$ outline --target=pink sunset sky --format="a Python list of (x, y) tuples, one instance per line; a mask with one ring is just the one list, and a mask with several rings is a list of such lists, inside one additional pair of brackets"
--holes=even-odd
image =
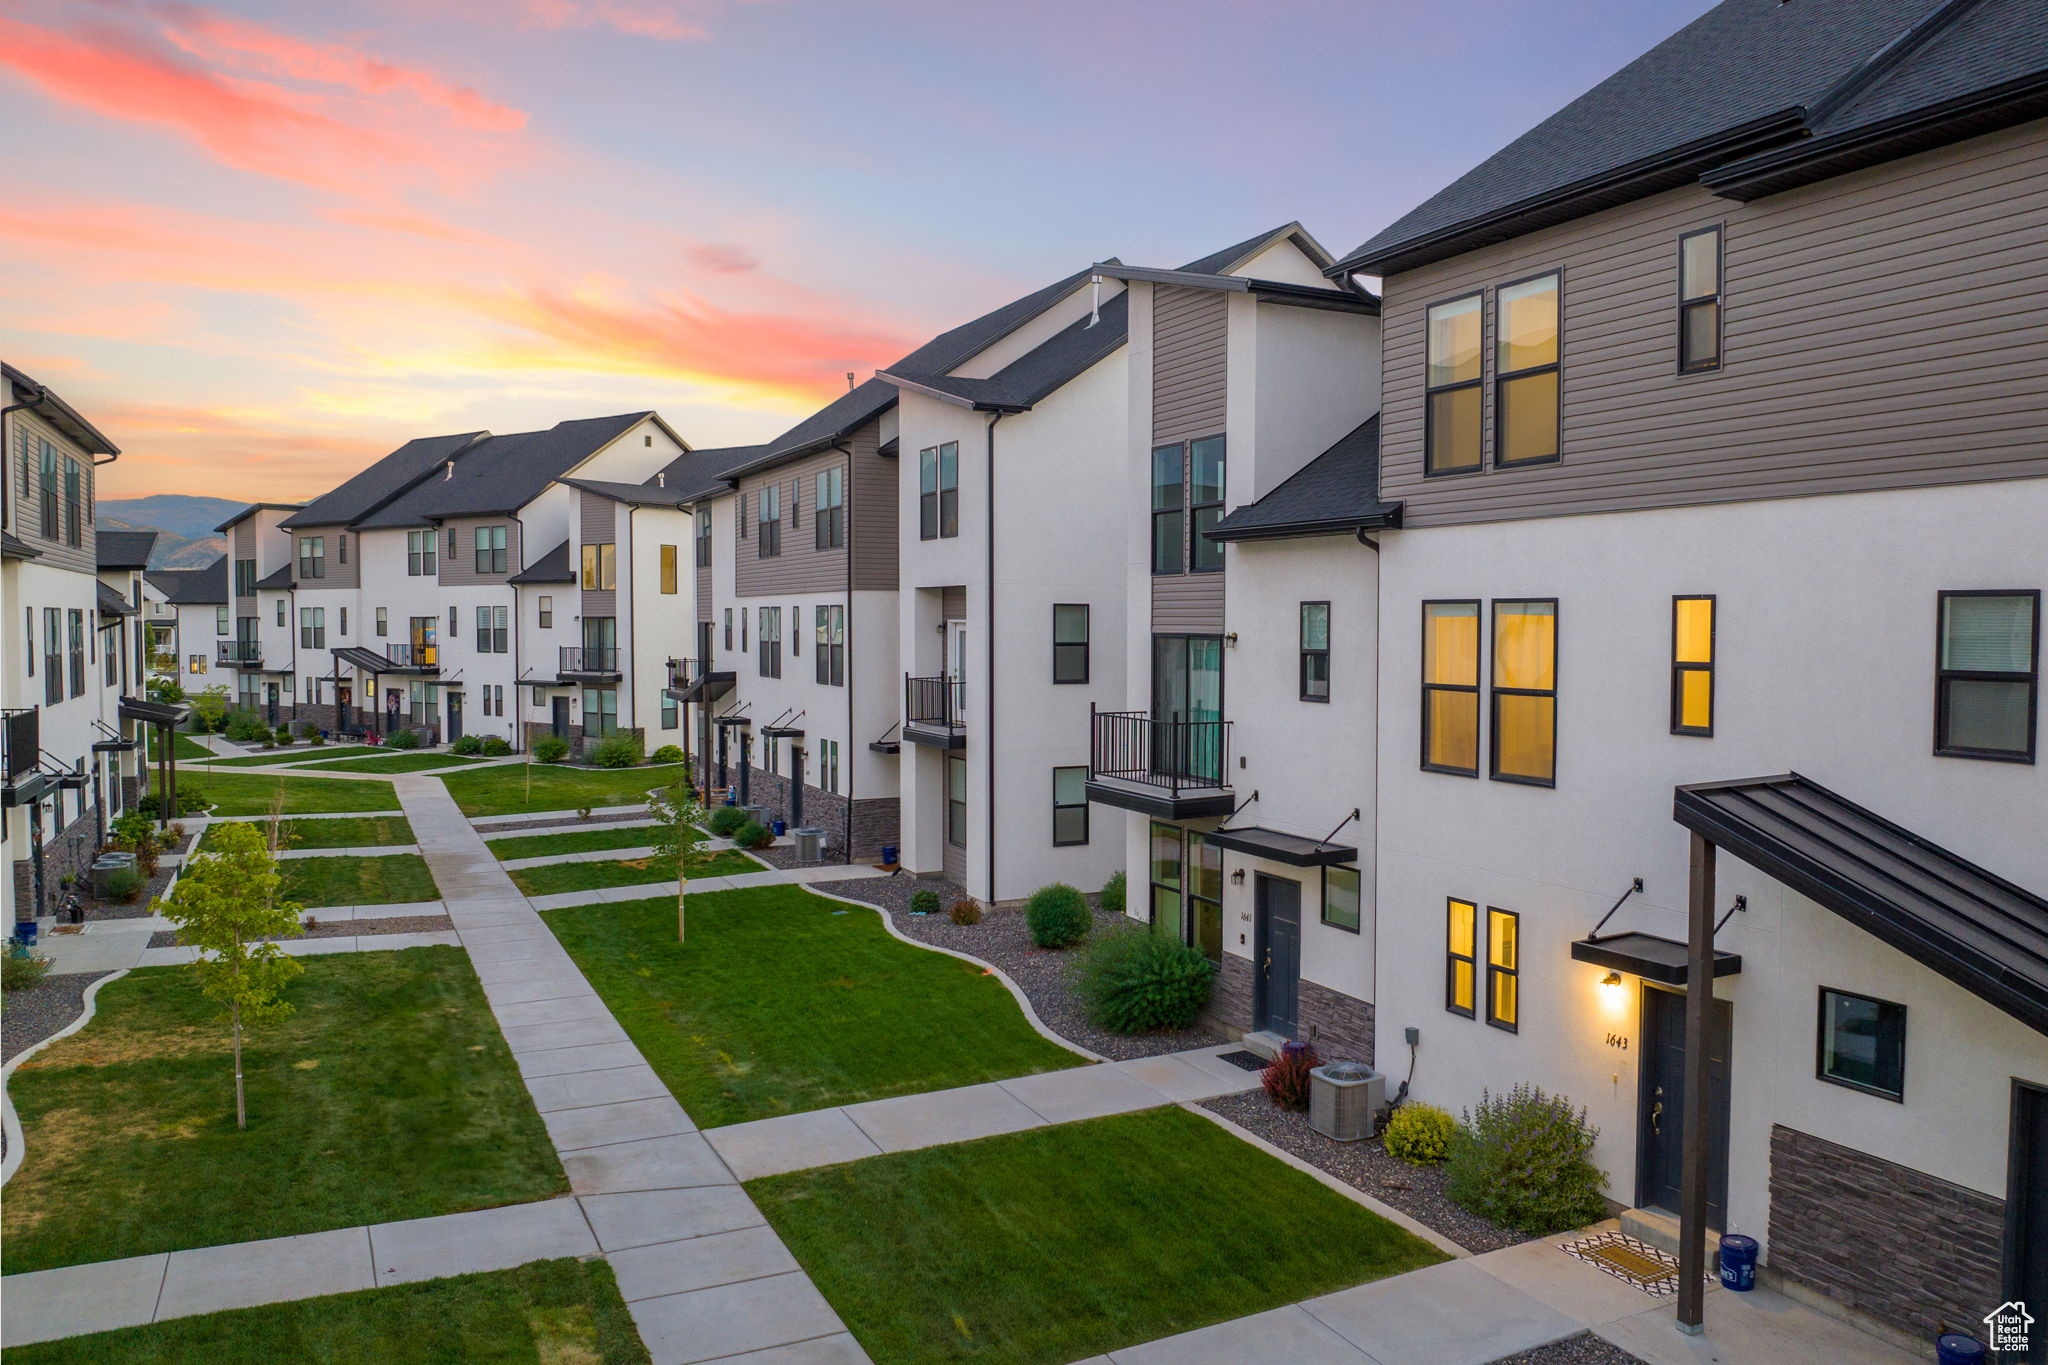
[(1709, 5), (1709, 0), (1090, 0), (399, 0), (211, 5), (127, 0), (0, 0), (0, 114), (12, 175), (0, 208), (0, 354), (70, 400), (125, 451), (103, 480), (104, 497), (183, 492), (275, 501), (310, 497), (412, 436), (482, 428), (510, 432), (603, 413), (656, 408), (695, 445), (758, 442), (941, 329), (1106, 255), (1169, 266), (1296, 217), (1342, 252)]

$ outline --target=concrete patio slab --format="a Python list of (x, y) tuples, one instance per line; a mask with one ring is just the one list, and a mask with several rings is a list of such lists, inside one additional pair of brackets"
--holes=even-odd
[(1246, 1365), (1250, 1362), (1285, 1362), (1289, 1365), (1375, 1365), (1368, 1356), (1294, 1305), (1111, 1352), (1107, 1358), (1117, 1365)]
[(1449, 1262), (1313, 1299), (1299, 1306), (1381, 1365), (1479, 1365), (1579, 1333), (1582, 1324), (1492, 1277), (1469, 1260)]
[(1175, 1102), (1195, 1101), (1233, 1093), (1259, 1084), (1256, 1073), (1240, 1072), (1236, 1078), (1220, 1077), (1193, 1063), (1179, 1053), (1120, 1062), (1111, 1064), (1118, 1071), (1145, 1084)]
[(156, 1320), (372, 1288), (374, 1284), (368, 1228), (354, 1228), (170, 1253)]
[(1929, 1359), (1925, 1354), (1910, 1354), (1770, 1290), (1759, 1289), (1743, 1294), (1715, 1292), (1706, 1301), (1704, 1334), (1689, 1337), (1677, 1331), (1670, 1306), (1652, 1309), (1596, 1328), (1595, 1333), (1652, 1365), (1782, 1365), (1786, 1362), (1854, 1362), (1858, 1365), (1907, 1365)]
[(625, 1043), (628, 1037), (616, 1020), (609, 1017), (595, 1017), (563, 1022), (520, 1025), (501, 1028), (514, 1055), (566, 1048)]
[(1001, 1087), (1049, 1123), (1062, 1123), (1124, 1113), (1171, 1103), (1167, 1096), (1136, 1078), (1113, 1067), (1100, 1064), (1050, 1072), (999, 1082)]
[(628, 1306), (655, 1365), (683, 1365), (845, 1333), (844, 1325), (805, 1275), (796, 1273), (638, 1301)]
[(625, 1250), (608, 1255), (622, 1295), (629, 1302), (796, 1271), (799, 1265), (770, 1227), (763, 1226)]
[(506, 1269), (537, 1260), (599, 1254), (596, 1240), (578, 1203), (571, 1197), (379, 1225), (369, 1228), (375, 1283), (381, 1286), (459, 1274)]
[(0, 1314), (0, 1345), (9, 1348), (62, 1337), (144, 1324), (153, 1319), (164, 1280), (168, 1252), (150, 1255), (13, 1275), (0, 1282), (0, 1299), (4, 1299), (5, 1312)]
[[(1668, 1312), (1677, 1295), (1653, 1295), (1563, 1252), (1554, 1237), (1526, 1243), (1473, 1257), (1473, 1264), (1504, 1283), (1589, 1327), (1637, 1315), (1661, 1305)], [(1617, 1225), (1610, 1221), (1584, 1231), (1608, 1231)], [(1719, 1292), (1717, 1282), (1709, 1290)]]
[(591, 1072), (580, 1072), (528, 1079), (527, 1086), (537, 1108), (542, 1114), (591, 1106), (666, 1097), (669, 1092), (650, 1067), (642, 1064)]
[(570, 1154), (562, 1159), (573, 1190), (579, 1194), (600, 1194), (734, 1184), (734, 1176), (700, 1134), (693, 1133), (613, 1144)]
[(564, 1154), (650, 1139), (693, 1133), (697, 1127), (671, 1097), (658, 1097), (561, 1110), (543, 1114), (543, 1119), (558, 1151)]
[(708, 1236), (747, 1228), (766, 1227), (765, 1219), (744, 1192), (734, 1185), (583, 1196), (579, 1199), (600, 1246), (606, 1253)]
[(879, 1155), (883, 1150), (841, 1108), (779, 1116), (705, 1131), (705, 1137), (741, 1181), (769, 1175)]
[(933, 1145), (959, 1142), (1042, 1126), (1044, 1121), (998, 1084), (992, 1083), (920, 1095), (902, 1096), (845, 1107), (845, 1112), (884, 1152), (910, 1150)]

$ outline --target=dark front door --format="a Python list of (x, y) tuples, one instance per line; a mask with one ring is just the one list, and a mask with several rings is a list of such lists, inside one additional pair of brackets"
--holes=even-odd
[(2003, 1301), (2027, 1303), (2037, 1319), (2028, 1334), (2028, 1351), (2023, 1355), (2000, 1353), (2000, 1361), (2024, 1361), (2036, 1365), (2048, 1362), (2048, 1263), (2048, 1087), (2015, 1080), (2013, 1094), (2006, 1214)]
[(447, 739), (450, 743), (462, 737), (463, 731), (462, 692), (450, 690), (447, 694)]
[(352, 729), (352, 684), (336, 682), (337, 729), (345, 731)]
[[(1680, 1206), (1684, 1118), (1684, 1073), (1687, 1050), (1685, 1026), (1686, 994), (1645, 985), (1642, 990), (1642, 1061), (1639, 1085), (1638, 1204), (1676, 1213)], [(1713, 1001), (1708, 1077), (1710, 1108), (1708, 1127), (1708, 1223), (1725, 1230), (1730, 1103), (1730, 1041), (1732, 1030), (1732, 1007), (1728, 1001)]]
[(1255, 897), (1255, 978), (1254, 1027), (1292, 1039), (1297, 1032), (1300, 943), (1300, 883), (1287, 879), (1257, 874)]
[(279, 703), (279, 686), (275, 683), (268, 683), (266, 687), (266, 701), (267, 717), (270, 724), (275, 727), (278, 721)]
[(551, 709), (551, 729), (554, 736), (565, 740), (569, 739), (570, 721), (570, 698), (562, 695), (552, 698)]

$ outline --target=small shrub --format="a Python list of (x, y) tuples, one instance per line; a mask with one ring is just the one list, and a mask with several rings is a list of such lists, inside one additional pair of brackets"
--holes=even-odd
[(325, 731), (315, 730), (308, 739), (311, 746), (318, 747), (326, 745), (328, 742), (327, 736)]
[(237, 711), (227, 719), (224, 732), (229, 741), (246, 744), (264, 742), (274, 742), (273, 732), (255, 713), (247, 711)]
[(0, 989), (10, 992), (32, 988), (41, 982), (50, 970), (51, 962), (49, 958), (29, 951), (10, 938), (5, 949), (0, 951)]
[(1321, 1064), (1313, 1048), (1305, 1043), (1291, 1041), (1283, 1045), (1280, 1054), (1261, 1071), (1261, 1084), (1276, 1106), (1295, 1111), (1307, 1111), (1309, 1103), (1313, 1069)]
[(911, 914), (926, 915), (936, 913), (940, 907), (939, 895), (934, 891), (929, 889), (922, 889), (913, 892), (910, 898), (909, 906)]
[(686, 756), (678, 746), (671, 744), (667, 744), (656, 748), (649, 761), (656, 764), (672, 764), (682, 762)]
[(1026, 903), (1027, 926), (1037, 947), (1052, 949), (1064, 948), (1080, 940), (1091, 926), (1091, 916), (1084, 897), (1076, 888), (1064, 883), (1052, 883), (1034, 892)]
[(503, 757), (511, 755), (514, 751), (510, 742), (502, 737), (492, 736), (482, 740), (479, 752), (486, 757)]
[(773, 843), (774, 835), (767, 827), (755, 821), (747, 820), (730, 836), (737, 847), (748, 850), (764, 848)]
[(107, 899), (124, 904), (132, 902), (139, 894), (144, 884), (144, 877), (139, 869), (120, 869), (108, 873), (104, 883)]
[(266, 734), (261, 741), (261, 748), (265, 750), (275, 750), (278, 746), (277, 741), (273, 736)]
[(983, 919), (980, 906), (971, 899), (963, 898), (958, 900), (950, 907), (949, 917), (953, 924), (965, 926), (977, 924)]
[(627, 735), (615, 735), (602, 740), (591, 753), (590, 762), (599, 767), (611, 769), (622, 769), (640, 765), (644, 760), (644, 753), (639, 740)]
[(277, 727), (275, 734), (278, 744), (282, 747), (288, 747), (295, 742), (296, 737), (288, 724)]
[[(706, 827), (711, 834), (720, 837), (730, 838), (743, 826), (749, 823), (748, 817), (736, 806), (720, 806), (713, 810), (706, 819)], [(933, 907), (937, 908), (935, 901)]]
[(1519, 1085), (1503, 1096), (1485, 1092), (1454, 1133), (1448, 1150), (1446, 1194), (1466, 1210), (1506, 1227), (1539, 1236), (1580, 1227), (1605, 1216), (1605, 1176), (1590, 1159), (1599, 1130), (1588, 1123), (1584, 1107), (1575, 1110), (1568, 1099), (1528, 1085)]
[(1119, 914), (1125, 913), (1126, 899), (1126, 874), (1120, 869), (1106, 881), (1099, 894), (1099, 902), (1102, 909)]
[(456, 755), (466, 756), (479, 754), (483, 747), (483, 740), (477, 735), (465, 735), (453, 741), (450, 747), (450, 752)]
[(550, 735), (540, 738), (533, 746), (533, 756), (537, 762), (552, 764), (562, 762), (568, 755), (570, 746), (567, 741), (558, 736)]
[(386, 747), (396, 750), (412, 750), (421, 746), (421, 733), (410, 728), (394, 731), (384, 740)]
[(186, 701), (186, 693), (182, 686), (174, 680), (163, 678), (150, 678), (146, 684), (146, 688), (152, 699), (167, 704), (177, 704)]
[[(208, 808), (210, 801), (199, 787), (180, 784), (177, 790), (177, 809), (175, 814), (181, 815), (198, 813)], [(152, 821), (160, 815), (162, 803), (159, 794), (152, 792), (138, 799), (134, 810)]]
[(1383, 1144), (1388, 1155), (1414, 1165), (1435, 1165), (1446, 1161), (1452, 1139), (1457, 1130), (1457, 1121), (1448, 1111), (1423, 1103), (1407, 1102), (1395, 1110), (1384, 1131)]
[(1190, 1027), (1210, 995), (1215, 968), (1199, 949), (1163, 935), (1132, 929), (1098, 935), (1075, 965), (1073, 987), (1092, 1023), (1120, 1034)]
[(587, 822), (591, 819), (594, 808), (588, 805), (577, 807), (578, 820)]

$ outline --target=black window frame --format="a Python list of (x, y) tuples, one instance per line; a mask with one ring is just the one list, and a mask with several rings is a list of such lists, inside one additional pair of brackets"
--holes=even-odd
[(324, 536), (301, 536), (298, 543), (297, 577), (301, 580), (325, 577), (326, 560), (325, 555), (325, 540)]
[[(1555, 267), (1498, 284), (1493, 289), (1494, 333), (1492, 376), (1493, 422), (1491, 464), (1495, 469), (1518, 469), (1560, 462), (1562, 458), (1562, 407), (1563, 267)], [(1501, 371), (1499, 363), (1503, 308), (1500, 300), (1501, 292), (1545, 279), (1554, 279), (1557, 319), (1556, 359), (1546, 364), (1531, 366), (1511, 372)], [(1553, 453), (1513, 459), (1503, 458), (1505, 428), (1508, 411), (1506, 392), (1510, 383), (1553, 373), (1557, 375), (1556, 426)]]
[[(1327, 600), (1311, 600), (1298, 603), (1298, 644), (1299, 648), (1298, 689), (1299, 700), (1322, 704), (1330, 702), (1330, 664), (1331, 603)], [(1323, 645), (1313, 650), (1308, 643), (1308, 614), (1311, 608), (1320, 608), (1322, 612)], [(1311, 664), (1320, 661), (1321, 695), (1311, 693)]]
[(324, 607), (301, 606), (299, 625), (300, 648), (310, 650), (325, 649), (326, 628)]
[[(1319, 908), (1320, 922), (1327, 926), (1355, 934), (1362, 934), (1363, 912), (1363, 885), (1362, 870), (1354, 866), (1325, 864), (1322, 869), (1321, 903)], [(1332, 919), (1330, 913), (1330, 879), (1333, 874), (1347, 874), (1355, 880), (1354, 890), (1353, 923), (1347, 924), (1339, 919)]]
[(757, 609), (755, 636), (757, 667), (760, 676), (766, 678), (781, 678), (781, 606), (763, 605)]
[(65, 527), (68, 544), (74, 547), (82, 546), (84, 518), (83, 491), (83, 478), (80, 463), (75, 459), (67, 457), (65, 463)]
[(724, 608), (723, 633), (723, 648), (728, 651), (733, 650), (734, 632), (734, 609), (728, 606)]
[[(1052, 769), (1052, 795), (1053, 799), (1051, 829), (1053, 847), (1083, 846), (1090, 843), (1089, 801), (1086, 794), (1085, 785), (1088, 767), (1083, 765), (1055, 765)], [(1079, 802), (1062, 803), (1058, 797), (1061, 773), (1080, 773), (1083, 785)], [(1061, 838), (1061, 814), (1075, 810), (1079, 811), (1079, 837)]]
[[(1903, 1104), (1907, 1005), (1854, 991), (1823, 986), (1818, 987), (1815, 1051), (1816, 1078), (1822, 1082)], [(1829, 1025), (1829, 999), (1832, 995), (1878, 1006), (1878, 1046), (1883, 1049), (1889, 1027), (1897, 1054), (1888, 1073), (1897, 1080), (1897, 1090), (1892, 1090), (1831, 1074), (1827, 1068)]]
[[(1148, 821), (1146, 859), (1147, 883), (1146, 922), (1155, 926), (1160, 922), (1159, 903), (1162, 890), (1174, 898), (1174, 918), (1172, 926), (1177, 937), (1183, 937), (1187, 914), (1187, 898), (1190, 878), (1188, 864), (1187, 832), (1185, 828), (1167, 821), (1152, 819)], [(1176, 859), (1178, 881), (1173, 883), (1162, 882), (1155, 876), (1159, 861), (1155, 854), (1158, 841), (1163, 837), (1170, 839), (1178, 851)], [(1161, 831), (1171, 831), (1171, 835), (1163, 835)]]
[[(1966, 589), (1937, 591), (1934, 639), (1935, 667), (1933, 755), (1985, 761), (2035, 764), (2038, 750), (2042, 602), (2041, 589)], [(1943, 647), (1949, 599), (1971, 597), (2010, 597), (2030, 599), (2032, 605), (2029, 668), (2026, 672), (2002, 672), (1950, 669), (1943, 666)], [(1948, 744), (1949, 716), (1949, 683), (1958, 681), (2001, 682), (2023, 682), (2028, 686), (2026, 747), (2023, 751), (1978, 749)]]
[[(1149, 479), (1151, 545), (1149, 558), (1153, 577), (1180, 576), (1187, 572), (1187, 502), (1189, 486), (1188, 442), (1152, 446)], [(1171, 506), (1161, 505), (1161, 485), (1158, 478), (1161, 457), (1170, 453), (1176, 462), (1178, 474)], [(1171, 566), (1167, 568), (1162, 559), (1161, 522), (1171, 521), (1173, 554)]]
[[(1481, 699), (1483, 695), (1486, 657), (1485, 606), (1483, 599), (1424, 599), (1420, 605), (1420, 710), (1419, 714), (1420, 766), (1421, 770), (1478, 779), (1486, 730), (1481, 724)], [(1428, 650), (1430, 607), (1469, 606), (1473, 608), (1475, 645), (1472, 684), (1431, 683), (1428, 679)], [(1471, 694), (1474, 743), (1473, 765), (1468, 768), (1431, 762), (1431, 694), (1435, 692), (1456, 692)]]
[[(1423, 471), (1425, 477), (1452, 477), (1484, 472), (1487, 454), (1485, 448), (1486, 416), (1485, 412), (1487, 363), (1486, 324), (1486, 292), (1483, 288), (1464, 292), (1426, 304), (1424, 308), (1424, 397), (1425, 435)], [(1471, 379), (1436, 385), (1429, 384), (1429, 353), (1430, 319), (1437, 310), (1476, 300), (1479, 326), (1478, 373)], [(1436, 399), (1439, 395), (1461, 391), (1469, 388), (1478, 389), (1481, 408), (1475, 427), (1479, 435), (1479, 447), (1471, 464), (1452, 467), (1441, 467), (1437, 460), (1437, 438)]]
[(736, 538), (741, 541), (749, 540), (748, 523), (748, 502), (749, 496), (744, 490), (736, 494), (735, 509), (735, 524)]
[(789, 493), (789, 501), (787, 509), (787, 525), (793, 529), (799, 529), (801, 524), (800, 513), (801, 490), (803, 483), (803, 478), (799, 475), (791, 478)]
[[(1052, 607), (1052, 623), (1051, 640), (1052, 658), (1051, 681), (1054, 685), (1085, 685), (1090, 681), (1091, 666), (1092, 614), (1088, 603), (1055, 603)], [(1077, 642), (1060, 640), (1060, 619), (1062, 612), (1078, 611), (1081, 615), (1081, 639)], [(1078, 676), (1062, 676), (1062, 660), (1071, 664), (1077, 650), (1079, 661)]]
[(813, 523), (815, 549), (824, 550), (843, 548), (845, 528), (845, 465), (835, 465), (815, 473)]
[(711, 513), (709, 508), (698, 508), (694, 514), (695, 536), (695, 563), (697, 568), (704, 569), (710, 567), (712, 554), (712, 536)]
[[(1487, 743), (1489, 751), (1488, 772), (1489, 780), (1543, 788), (1555, 788), (1558, 762), (1558, 683), (1561, 672), (1561, 627), (1559, 599), (1552, 597), (1491, 598), (1487, 620), (1486, 642), (1493, 646), (1494, 664), (1498, 669), (1498, 609), (1503, 603), (1529, 605), (1548, 604), (1552, 609), (1552, 686), (1547, 689), (1503, 687), (1493, 682), (1494, 672), (1487, 671)], [(1546, 778), (1500, 772), (1500, 698), (1505, 696), (1549, 697), (1550, 703), (1550, 776)]]
[(374, 630), (376, 638), (388, 638), (388, 607), (379, 606), (374, 609)]
[[(1714, 734), (1717, 682), (1716, 671), (1718, 619), (1718, 606), (1716, 594), (1675, 594), (1672, 599), (1671, 634), (1670, 734), (1711, 738)], [(1709, 614), (1706, 663), (1679, 660), (1680, 603), (1706, 602)], [(1705, 673), (1707, 680), (1707, 722), (1703, 727), (1683, 724), (1683, 688), (1687, 673)]]
[[(1520, 964), (1523, 959), (1519, 912), (1488, 905), (1485, 909), (1484, 961), (1486, 1009), (1485, 1020), (1487, 1026), (1518, 1034), (1522, 1000), (1520, 985)], [(1498, 966), (1493, 959), (1498, 937), (1494, 932), (1494, 916), (1504, 916), (1514, 922), (1512, 937), (1514, 957), (1513, 966)], [(1497, 979), (1503, 975), (1514, 980), (1514, 1014), (1512, 1019), (1501, 1017), (1497, 1011)], [(1475, 924), (1475, 952), (1479, 949), (1481, 941)]]
[[(958, 442), (945, 442), (919, 451), (920, 540), (955, 538), (959, 535), (958, 512), (959, 465)], [(930, 487), (925, 486), (927, 469), (931, 474)]]
[[(949, 846), (963, 848), (967, 846), (968, 803), (965, 794), (968, 784), (967, 760), (961, 755), (948, 753), (946, 757), (945, 790), (946, 808), (944, 838)], [(956, 797), (954, 779), (956, 771), (959, 776), (959, 788), (962, 794)]]
[[(1724, 307), (1725, 283), (1725, 245), (1724, 224), (1716, 223), (1681, 233), (1677, 240), (1675, 327), (1675, 368), (1680, 376), (1719, 372), (1725, 361)], [(1714, 290), (1688, 296), (1685, 274), (1686, 243), (1692, 239), (1711, 234), (1715, 243)], [(1714, 309), (1714, 351), (1711, 361), (1687, 363), (1687, 322), (1689, 313), (1701, 306)]]
[(39, 494), (42, 534), (44, 538), (54, 543), (60, 539), (61, 500), (57, 477), (58, 465), (58, 451), (54, 444), (46, 439), (38, 438), (40, 445), (38, 465)]
[(770, 483), (759, 489), (756, 497), (758, 534), (756, 539), (757, 559), (780, 557), (781, 505), (781, 488), (779, 483)]
[[(1445, 913), (1445, 965), (1444, 1000), (1446, 1011), (1468, 1019), (1477, 1019), (1479, 1002), (1482, 991), (1482, 979), (1479, 966), (1484, 936), (1484, 921), (1478, 901), (1447, 895)], [(1470, 952), (1461, 954), (1452, 946), (1453, 907), (1464, 906), (1470, 913)], [(1457, 967), (1460, 963), (1464, 965), (1471, 1002), (1461, 1006), (1457, 1001)]]
[(476, 574), (502, 574), (507, 572), (508, 554), (508, 535), (506, 525), (476, 527), (471, 537)]
[(75, 698), (83, 696), (87, 685), (87, 633), (84, 609), (68, 608), (66, 645), (67, 667), (70, 687), (69, 696)]
[(820, 604), (815, 608), (814, 617), (815, 640), (814, 661), (815, 681), (820, 685), (845, 686), (845, 605)]
[[(1219, 433), (1191, 439), (1187, 444), (1187, 460), (1184, 482), (1188, 504), (1188, 572), (1192, 574), (1221, 573), (1225, 566), (1225, 550), (1221, 543), (1210, 539), (1205, 528), (1212, 529), (1222, 518), (1227, 490), (1228, 448), (1225, 435)], [(1196, 502), (1196, 448), (1212, 443), (1220, 447), (1214, 498)]]
[(235, 582), (234, 596), (239, 598), (256, 596), (257, 562), (254, 558), (238, 558), (233, 561)]

